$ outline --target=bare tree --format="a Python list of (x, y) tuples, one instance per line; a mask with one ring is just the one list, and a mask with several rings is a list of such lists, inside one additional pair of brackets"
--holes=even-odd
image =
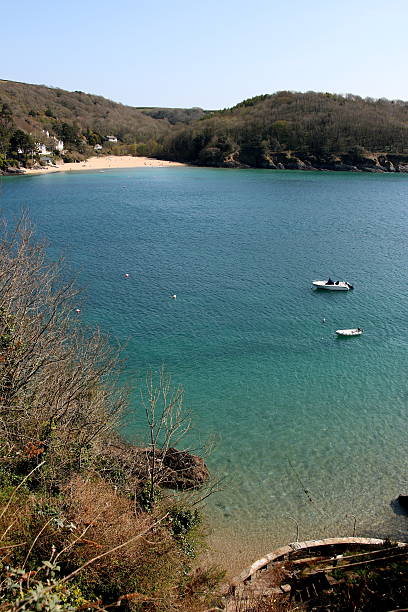
[[(30, 607), (33, 601), (56, 605), (62, 585), (70, 585), (81, 572), (85, 584), (92, 584), (96, 599), (107, 597), (108, 605), (128, 609), (126, 601), (149, 602), (174, 600), (174, 609), (178, 609), (178, 587), (185, 582), (186, 563), (197, 538), (192, 532), (199, 524), (196, 498), (179, 508), (179, 494), (154, 505), (155, 487), (184, 479), (179, 489), (193, 489), (198, 481), (196, 471), (205, 479), (209, 475), (202, 459), (177, 448), (190, 428), (190, 415), (183, 405), (184, 392), (181, 386), (173, 387), (171, 379), (163, 369), (158, 373), (149, 372), (141, 395), (148, 426), (148, 448), (138, 448), (122, 440), (115, 428), (127, 398), (117, 380), (119, 353), (100, 332), (84, 329), (76, 312), (78, 293), (73, 284), (62, 280), (60, 262), (49, 263), (44, 245), (34, 242), (31, 224), (23, 216), (11, 232), (4, 225), (0, 247), (0, 469), (12, 483), (21, 481), (8, 498), (0, 504), (0, 547), (4, 555), (14, 555), (13, 570), (0, 572), (0, 609), (21, 611)], [(141, 483), (147, 482), (149, 513), (134, 504)], [(51, 575), (61, 570), (61, 578)], [(37, 559), (45, 560), (38, 568)], [(8, 584), (9, 592), (2, 596)]]
[(166, 476), (168, 469), (166, 465), (166, 456), (172, 447), (178, 447), (181, 441), (191, 428), (191, 412), (184, 407), (184, 390), (182, 386), (173, 387), (171, 378), (162, 367), (156, 375), (151, 369), (147, 374), (145, 388), (141, 390), (141, 401), (145, 411), (148, 428), (149, 446), (146, 453), (148, 470), (148, 492), (149, 504), (153, 503), (155, 489)]
[(0, 248), (0, 437), (4, 456), (13, 456), (21, 462), (31, 464), (45, 459), (48, 481), (58, 480), (64, 471), (78, 466), (91, 446), (101, 443), (112, 429), (124, 404), (124, 397), (112, 380), (113, 372), (118, 362), (118, 351), (113, 349), (99, 331), (90, 333), (80, 325), (74, 306), (79, 294), (72, 282), (61, 282), (61, 262), (51, 263), (47, 259), (45, 245), (34, 242), (32, 226), (23, 215), (12, 232), (4, 225)]

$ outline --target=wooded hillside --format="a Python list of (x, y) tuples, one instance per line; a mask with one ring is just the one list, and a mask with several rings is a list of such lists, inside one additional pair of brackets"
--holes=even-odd
[[(205, 111), (201, 109), (135, 108), (115, 103), (100, 96), (8, 81), (0, 81), (0, 156), (25, 164), (34, 157), (34, 142), (43, 141), (45, 131), (64, 142), (66, 161), (93, 155), (95, 145), (103, 145), (102, 153), (147, 155), (205, 166), (279, 168), (388, 171), (408, 171), (408, 101), (362, 98), (350, 94), (344, 95), (311, 92), (303, 93), (285, 91), (257, 96), (243, 101), (232, 108), (216, 111)], [(106, 139), (110, 134), (118, 140), (112, 145)]]
[(16, 127), (34, 135), (44, 130), (54, 132), (58, 125), (64, 122), (77, 125), (83, 131), (90, 129), (104, 136), (113, 134), (124, 143), (144, 142), (150, 138), (156, 139), (168, 130), (170, 124), (166, 118), (155, 119), (142, 111), (135, 108), (117, 103), (99, 96), (84, 93), (79, 91), (69, 92), (62, 89), (0, 80), (0, 99), (2, 103), (6, 103), (11, 107)]
[[(346, 166), (356, 164), (361, 160), (380, 153), (403, 156), (408, 152), (408, 103), (403, 101), (364, 99), (350, 94), (345, 96), (314, 92), (300, 93), (283, 91), (270, 95), (262, 95), (244, 101), (232, 108), (216, 112), (187, 127), (165, 136), (165, 152), (172, 159), (213, 166), (238, 166), (243, 165), (259, 167), (292, 167), (286, 163), (289, 158), (317, 167), (337, 161)], [(299, 166), (297, 161), (293, 167)]]

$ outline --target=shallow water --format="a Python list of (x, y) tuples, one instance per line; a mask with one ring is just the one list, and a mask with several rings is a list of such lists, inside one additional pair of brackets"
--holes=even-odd
[[(408, 324), (407, 280), (408, 176), (336, 173), (178, 168), (140, 168), (136, 169), (0, 179), (0, 200), (3, 213), (10, 217), (26, 206), (39, 231), (49, 239), (51, 253), (65, 253), (68, 268), (76, 273), (87, 294), (80, 306), (85, 321), (99, 326), (121, 340), (128, 340), (126, 377), (133, 382), (142, 381), (146, 368), (165, 365), (175, 381), (185, 387), (187, 404), (193, 409), (195, 428), (190, 441), (198, 447), (210, 436), (217, 442), (208, 462), (214, 475), (224, 478), (221, 492), (209, 499), (210, 514), (215, 528), (214, 538), (225, 544), (227, 538), (241, 565), (296, 537), (296, 521), (302, 538), (351, 534), (355, 516), (357, 535), (389, 535), (403, 539), (407, 531), (407, 519), (395, 513), (389, 502), (408, 486), (407, 404)], [(330, 277), (351, 282), (356, 290), (339, 294), (311, 291), (310, 280)], [(137, 438), (140, 409), (135, 398), (126, 432)], [(333, 334), (337, 328), (362, 326), (363, 336), (341, 340)]]

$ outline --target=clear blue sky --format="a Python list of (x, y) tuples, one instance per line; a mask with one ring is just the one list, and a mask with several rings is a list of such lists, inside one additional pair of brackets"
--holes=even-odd
[(132, 106), (201, 107), (211, 109), (228, 107), (248, 97), (280, 90), (324, 91), (408, 100), (408, 84), (406, 63), (408, 56), (408, 0), (290, 0), (208, 0), (199, 2), (192, 0), (59, 0), (40, 2), (21, 0), (3, 6), (1, 13), (2, 78), (95, 93)]

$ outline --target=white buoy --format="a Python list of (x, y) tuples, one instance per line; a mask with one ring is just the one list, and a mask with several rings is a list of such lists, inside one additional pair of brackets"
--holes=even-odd
[(326, 318), (324, 317), (323, 316), (322, 323), (325, 323), (326, 322)]
[(125, 278), (129, 278), (130, 274), (129, 276), (129, 273), (125, 273), (124, 276)]
[(176, 294), (174, 294), (170, 297), (175, 300), (177, 298)]
[(78, 314), (82, 313), (81, 312), (81, 309), (77, 308), (76, 310), (75, 308), (75, 312)]

